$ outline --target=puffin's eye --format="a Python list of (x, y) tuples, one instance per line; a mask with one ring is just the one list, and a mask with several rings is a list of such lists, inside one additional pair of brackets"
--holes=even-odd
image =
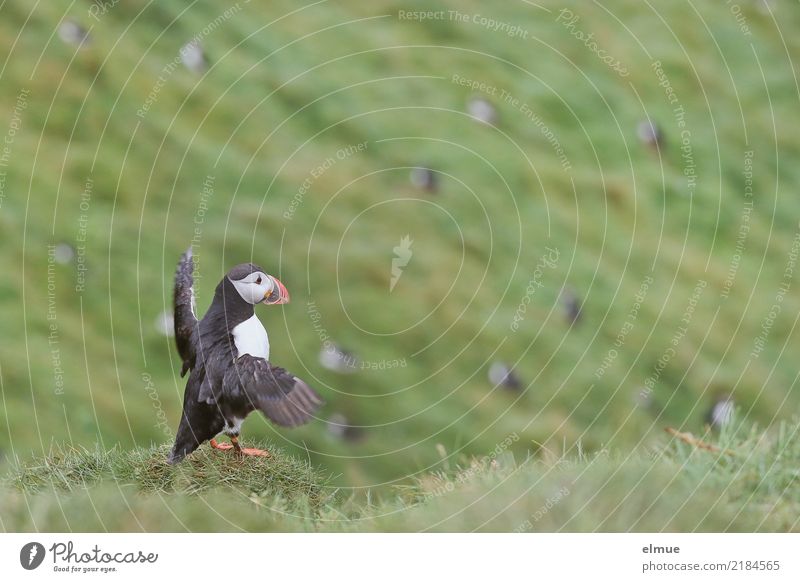
[(260, 285), (262, 282), (262, 278), (259, 276), (256, 281), (256, 284)]

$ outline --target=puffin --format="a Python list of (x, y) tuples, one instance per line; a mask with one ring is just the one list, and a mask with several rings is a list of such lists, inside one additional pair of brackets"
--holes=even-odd
[(491, 102), (481, 97), (472, 97), (467, 103), (467, 112), (474, 120), (487, 125), (496, 125), (499, 117), (497, 111)]
[(731, 394), (722, 393), (715, 396), (711, 406), (706, 413), (705, 418), (705, 423), (706, 427), (715, 430), (721, 430), (725, 427), (730, 424), (734, 417), (735, 409), (735, 402)]
[(412, 168), (410, 174), (410, 179), (412, 186), (419, 190), (423, 190), (429, 193), (438, 193), (439, 185), (438, 175), (430, 168), (421, 166)]
[(61, 23), (58, 30), (58, 34), (63, 42), (79, 47), (83, 47), (89, 45), (91, 41), (90, 35), (87, 29), (74, 20), (68, 19)]
[(182, 47), (179, 52), (181, 61), (187, 69), (196, 74), (202, 74), (209, 68), (209, 61), (203, 48), (199, 41), (195, 39), (189, 42)]
[(568, 287), (562, 290), (561, 298), (565, 312), (565, 317), (568, 323), (575, 324), (580, 320), (581, 314), (581, 303), (576, 293), (570, 288)]
[[(184, 395), (183, 409), (173, 448), (168, 457), (169, 464), (177, 464), (207, 440), (215, 450), (232, 451), (237, 455), (270, 456), (266, 450), (240, 447), (238, 439), (242, 422), (251, 412), (258, 410), (278, 426), (294, 427), (307, 423), (323, 403), (319, 395), (302, 380), (270, 362), (270, 346), (267, 332), (254, 311), (257, 304), (276, 305), (288, 303), (290, 298), (286, 286), (252, 262), (235, 266), (225, 275), (217, 286), (210, 306), (202, 319), (196, 319), (193, 279), (194, 265), (191, 246), (181, 257), (176, 270), (174, 293), (174, 329), (177, 348), (182, 361), (181, 377), (189, 373)], [(218, 442), (217, 437), (221, 432), (230, 438), (230, 444)]]
[(362, 427), (351, 424), (351, 422), (343, 413), (335, 413), (328, 418), (328, 431), (331, 436), (353, 443), (360, 441), (364, 436), (364, 432)]
[(661, 149), (664, 145), (664, 134), (660, 127), (650, 119), (646, 119), (637, 124), (637, 135), (642, 143), (656, 150)]
[(322, 366), (329, 370), (344, 374), (354, 373), (360, 365), (360, 361), (354, 353), (339, 346), (331, 342), (326, 347), (324, 344), (319, 353), (319, 361)]
[(488, 372), (488, 378), (491, 384), (496, 387), (498, 386), (508, 390), (517, 391), (521, 390), (523, 387), (522, 381), (512, 367), (508, 366), (505, 362), (495, 360), (492, 364)]

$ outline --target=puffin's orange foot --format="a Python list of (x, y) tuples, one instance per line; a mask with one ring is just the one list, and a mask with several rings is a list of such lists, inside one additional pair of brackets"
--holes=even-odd
[(237, 436), (231, 436), (231, 444), (225, 443), (220, 443), (215, 439), (211, 439), (209, 443), (212, 448), (223, 451), (233, 450), (237, 456), (252, 456), (269, 457), (272, 455), (267, 451), (254, 448), (242, 448), (239, 444)]
[(272, 455), (269, 452), (264, 450), (253, 448), (241, 448), (240, 451), (242, 455), (252, 456), (269, 457)]
[(226, 443), (218, 443), (215, 439), (211, 439), (209, 444), (212, 448), (223, 451), (226, 451), (234, 449), (233, 445)]

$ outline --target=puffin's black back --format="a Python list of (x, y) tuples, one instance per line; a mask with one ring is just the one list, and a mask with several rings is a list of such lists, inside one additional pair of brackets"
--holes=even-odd
[(205, 367), (197, 367), (192, 370), (185, 390), (183, 410), (174, 445), (168, 459), (169, 463), (174, 464), (179, 462), (186, 456), (194, 451), (204, 442), (214, 437), (221, 432), (225, 424), (223, 416), (217, 403), (211, 404), (198, 401), (197, 397), (200, 387), (205, 382)]

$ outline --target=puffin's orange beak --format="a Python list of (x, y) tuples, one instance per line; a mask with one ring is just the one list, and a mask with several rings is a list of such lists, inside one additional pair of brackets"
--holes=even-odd
[(291, 300), (287, 289), (277, 278), (270, 276), (273, 282), (272, 290), (265, 295), (262, 302), (267, 305), (271, 305), (286, 304)]

